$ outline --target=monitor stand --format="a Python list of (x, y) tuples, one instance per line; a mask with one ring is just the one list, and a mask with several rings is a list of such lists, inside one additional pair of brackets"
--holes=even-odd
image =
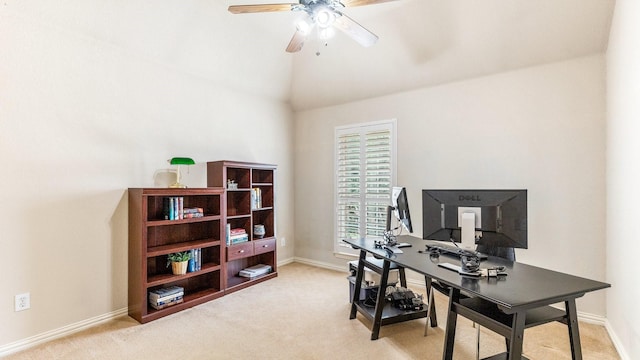
[(476, 214), (472, 212), (465, 212), (461, 214), (461, 248), (465, 250), (475, 251), (476, 249), (475, 237), (476, 221)]
[(386, 230), (384, 233), (384, 239), (388, 246), (395, 246), (396, 244), (395, 237), (392, 232), (391, 229), (392, 213), (395, 209), (396, 208), (392, 206), (388, 206), (387, 208), (386, 221)]

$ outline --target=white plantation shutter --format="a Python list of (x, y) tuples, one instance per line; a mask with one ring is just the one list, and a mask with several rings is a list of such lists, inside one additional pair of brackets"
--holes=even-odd
[(391, 189), (395, 179), (394, 165), (395, 161), (395, 121), (386, 121), (355, 126), (336, 128), (336, 137), (336, 252), (344, 252), (347, 245), (343, 243), (341, 239), (356, 239), (364, 237), (375, 237), (382, 236), (386, 225), (386, 210), (391, 201)]

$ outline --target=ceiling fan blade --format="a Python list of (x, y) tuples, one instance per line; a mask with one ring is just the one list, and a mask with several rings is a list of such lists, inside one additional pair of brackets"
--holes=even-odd
[(244, 5), (233, 5), (229, 6), (228, 11), (234, 14), (266, 12), (291, 11), (293, 6), (300, 5), (296, 3), (283, 3), (281, 4), (266, 4)]
[(292, 53), (297, 52), (301, 50), (304, 44), (304, 42), (306, 38), (306, 34), (299, 30), (297, 30), (294, 34), (291, 40), (286, 49), (287, 52)]
[(353, 7), (358, 6), (371, 5), (388, 2), (396, 1), (398, 0), (342, 0), (341, 2), (343, 3), (345, 7)]
[(339, 14), (334, 23), (334, 26), (338, 28), (347, 34), (356, 41), (360, 44), (365, 47), (369, 47), (375, 44), (378, 40), (378, 36), (374, 34), (362, 26), (352, 19), (347, 16), (343, 14)]

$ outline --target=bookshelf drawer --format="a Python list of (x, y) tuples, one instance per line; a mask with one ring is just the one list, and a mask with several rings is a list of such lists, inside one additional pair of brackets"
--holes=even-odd
[(254, 249), (254, 254), (258, 255), (259, 254), (270, 252), (275, 250), (276, 243), (276, 239), (274, 238), (270, 238), (272, 239), (255, 240), (253, 241)]
[(240, 244), (232, 245), (227, 247), (227, 261), (229, 261), (246, 257), (254, 255), (254, 247), (252, 242), (247, 242)]

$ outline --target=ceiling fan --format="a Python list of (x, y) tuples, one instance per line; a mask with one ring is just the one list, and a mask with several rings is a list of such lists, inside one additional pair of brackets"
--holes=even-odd
[(264, 4), (242, 5), (232, 5), (227, 9), (234, 14), (254, 13), (263, 12), (298, 11), (306, 13), (306, 17), (296, 24), (296, 31), (285, 51), (292, 53), (300, 51), (306, 38), (315, 27), (318, 32), (318, 36), (323, 39), (330, 37), (334, 27), (341, 30), (364, 47), (369, 47), (377, 42), (378, 36), (368, 30), (341, 12), (342, 8), (349, 7), (378, 4), (398, 0), (299, 0), (298, 3)]

